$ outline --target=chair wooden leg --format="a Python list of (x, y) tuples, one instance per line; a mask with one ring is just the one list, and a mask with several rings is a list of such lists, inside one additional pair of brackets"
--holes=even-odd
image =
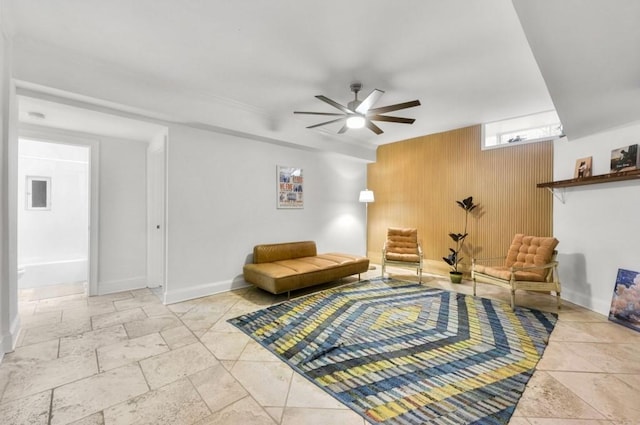
[(511, 306), (512, 310), (515, 310), (515, 289), (511, 289)]
[(476, 284), (477, 284), (474, 276), (473, 281), (473, 296), (476, 296)]
[(384, 259), (381, 267), (381, 277), (384, 278), (385, 270), (385, 266)]
[(556, 292), (557, 309), (560, 310), (562, 307), (561, 293), (560, 292)]

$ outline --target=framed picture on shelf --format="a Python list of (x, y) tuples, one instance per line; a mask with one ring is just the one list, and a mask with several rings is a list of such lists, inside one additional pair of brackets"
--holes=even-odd
[(638, 159), (638, 144), (631, 145), (612, 150), (611, 155), (611, 165), (610, 169), (611, 173), (634, 170), (638, 169), (639, 160)]
[(574, 178), (579, 178), (590, 177), (592, 174), (592, 157), (584, 157), (586, 158), (581, 158), (576, 161), (574, 174)]
[(304, 182), (303, 171), (301, 168), (285, 166), (277, 166), (277, 208), (282, 209), (303, 208), (304, 204), (303, 191)]
[(622, 269), (618, 269), (609, 315), (609, 320), (640, 332), (640, 273), (633, 271)]

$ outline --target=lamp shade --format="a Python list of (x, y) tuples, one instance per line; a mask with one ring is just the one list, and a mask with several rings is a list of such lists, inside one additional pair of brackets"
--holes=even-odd
[(370, 190), (366, 189), (360, 192), (359, 198), (359, 202), (370, 203), (370, 202), (374, 202), (374, 192)]

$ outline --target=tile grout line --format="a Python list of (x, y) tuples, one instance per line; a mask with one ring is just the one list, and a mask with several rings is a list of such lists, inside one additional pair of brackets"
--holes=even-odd
[(54, 390), (53, 387), (50, 391), (50, 399), (48, 417), (48, 425), (51, 425), (52, 418), (53, 412), (53, 394)]
[[(192, 374), (191, 376), (185, 376), (185, 377), (200, 398), (200, 399), (204, 404), (209, 412), (209, 416), (208, 414), (207, 417), (211, 416), (216, 412), (213, 412), (206, 401), (205, 401), (203, 396), (198, 389), (191, 379)], [(168, 384), (166, 385), (170, 385), (172, 384)]]

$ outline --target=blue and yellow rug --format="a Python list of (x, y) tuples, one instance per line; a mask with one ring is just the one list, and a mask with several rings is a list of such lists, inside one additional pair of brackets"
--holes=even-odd
[(520, 308), (513, 312), (506, 303), (426, 287), (415, 283), (378, 278), (309, 295), (229, 320), (233, 324), (285, 361), (297, 371), (372, 423), (389, 424), (507, 424), (520, 397), (542, 354), (557, 318), (555, 314)]

